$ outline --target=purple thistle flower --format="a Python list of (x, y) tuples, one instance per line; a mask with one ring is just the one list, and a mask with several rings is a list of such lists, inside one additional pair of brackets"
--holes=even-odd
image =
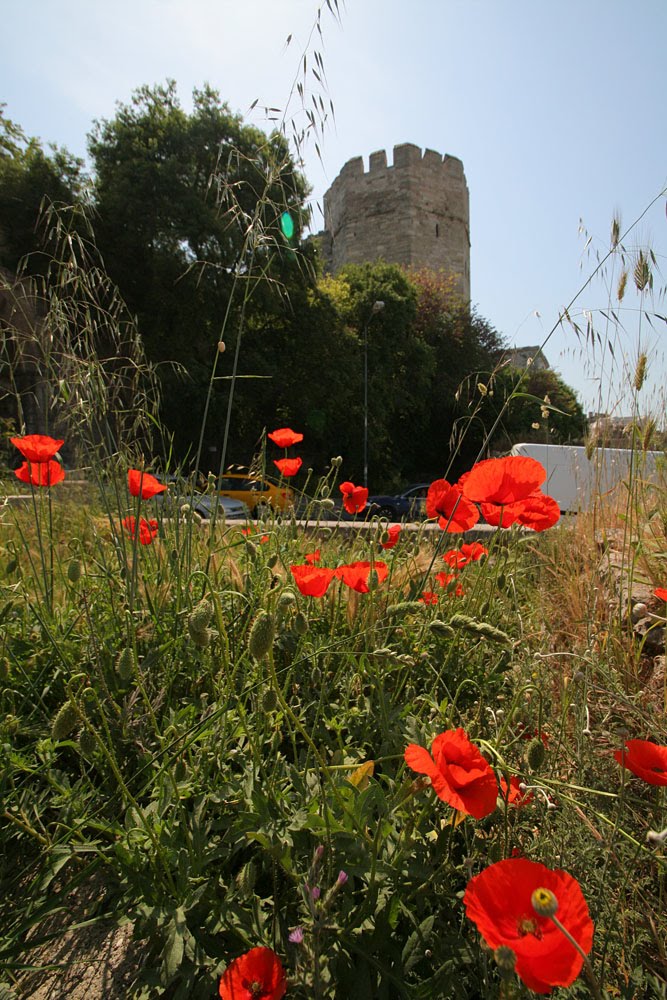
[(337, 880), (338, 884), (342, 886), (347, 882), (349, 877), (345, 871), (341, 870), (338, 875)]
[(289, 934), (288, 940), (292, 943), (297, 945), (302, 943), (304, 939), (304, 933), (302, 927), (298, 926)]
[(315, 886), (310, 890), (311, 898), (315, 901), (319, 900), (321, 893), (320, 887)]

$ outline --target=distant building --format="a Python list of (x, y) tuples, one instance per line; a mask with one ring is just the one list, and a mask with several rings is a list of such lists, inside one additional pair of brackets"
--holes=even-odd
[(318, 235), (326, 269), (336, 274), (345, 264), (381, 260), (406, 266), (425, 267), (455, 276), (457, 290), (467, 303), (470, 299), (469, 195), (462, 162), (457, 158), (419, 147), (408, 142), (393, 148), (393, 165), (388, 165), (386, 151), (378, 151), (370, 154), (369, 169), (365, 171), (362, 156), (347, 162), (324, 196), (324, 214), (325, 230)]
[(505, 351), (502, 361), (506, 364), (516, 368), (526, 368), (531, 367), (535, 370), (547, 370), (551, 367), (546, 357), (539, 346), (527, 346), (519, 348), (516, 347)]

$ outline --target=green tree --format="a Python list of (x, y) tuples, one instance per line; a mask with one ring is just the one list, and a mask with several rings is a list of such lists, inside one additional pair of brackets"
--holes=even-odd
[(476, 388), (478, 382), (485, 384), (499, 362), (504, 345), (500, 334), (455, 293), (453, 280), (443, 272), (421, 269), (410, 271), (410, 277), (417, 291), (416, 333), (432, 351), (432, 363), (427, 401), (428, 411), (420, 432), (414, 436), (412, 478), (427, 478), (432, 475), (456, 477), (472, 464), (482, 446), (488, 425), (482, 413)]
[(586, 431), (586, 416), (574, 390), (553, 370), (528, 368), (524, 371), (508, 366), (497, 372), (490, 384), (493, 390), (493, 396), (486, 399), (484, 408), (487, 419), (504, 409), (492, 442), (493, 449), (497, 451), (508, 451), (517, 442), (532, 442), (558, 444), (582, 444)]
[(0, 266), (14, 273), (19, 269), (20, 262), (28, 255), (25, 266), (29, 273), (45, 272), (50, 259), (47, 236), (39, 226), (43, 206), (47, 203), (73, 204), (80, 197), (85, 180), (82, 161), (72, 156), (63, 148), (52, 146), (47, 153), (38, 139), (27, 137), (19, 126), (6, 117), (0, 104)]
[[(293, 245), (304, 219), (305, 182), (293, 164), (285, 138), (277, 132), (269, 136), (243, 123), (208, 85), (194, 91), (192, 112), (182, 109), (173, 80), (162, 86), (139, 88), (127, 105), (119, 105), (113, 120), (97, 122), (88, 141), (95, 172), (94, 193), (98, 216), (96, 237), (109, 272), (138, 321), (148, 357), (154, 362), (177, 361), (188, 371), (189, 387), (177, 389), (173, 374), (166, 376), (163, 417), (176, 434), (181, 453), (193, 441), (194, 427), (201, 422), (214, 353), (223, 328), (231, 351), (253, 310), (268, 308), (284, 291), (284, 282), (293, 278)], [(280, 223), (285, 211), (296, 224), (295, 238), (284, 237)], [(184, 398), (188, 405), (188, 430), (183, 434)], [(207, 440), (206, 448), (217, 446), (218, 428)]]

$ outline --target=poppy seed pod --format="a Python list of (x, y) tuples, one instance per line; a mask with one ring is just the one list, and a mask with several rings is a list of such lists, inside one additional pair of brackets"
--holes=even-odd
[(274, 636), (274, 621), (272, 615), (265, 611), (260, 611), (253, 624), (250, 633), (248, 643), (248, 650), (255, 660), (262, 660), (269, 652), (272, 648)]
[(68, 700), (61, 707), (54, 717), (51, 728), (51, 736), (53, 740), (58, 741), (66, 739), (78, 725), (81, 720), (81, 715), (77, 706), (72, 702)]

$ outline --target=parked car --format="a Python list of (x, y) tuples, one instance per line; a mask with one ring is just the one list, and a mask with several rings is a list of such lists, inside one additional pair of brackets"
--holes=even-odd
[(240, 501), (226, 496), (196, 493), (191, 494), (168, 492), (156, 496), (153, 500), (162, 507), (165, 516), (177, 516), (182, 506), (188, 504), (192, 510), (204, 518), (210, 518), (216, 505), (218, 505), (217, 516), (227, 519), (246, 519), (250, 517), (250, 511), (247, 505)]
[(294, 493), (290, 488), (284, 485), (279, 486), (266, 477), (258, 476), (247, 473), (226, 473), (219, 479), (217, 487), (218, 492), (221, 496), (233, 498), (242, 502), (248, 507), (253, 515), (257, 513), (257, 508), (268, 507), (278, 510), (286, 510), (293, 506), (294, 500)]
[(427, 483), (411, 484), (401, 493), (397, 495), (381, 495), (369, 496), (368, 501), (370, 512), (381, 516), (385, 516), (391, 520), (416, 520), (425, 516), (425, 498), (431, 484)]

